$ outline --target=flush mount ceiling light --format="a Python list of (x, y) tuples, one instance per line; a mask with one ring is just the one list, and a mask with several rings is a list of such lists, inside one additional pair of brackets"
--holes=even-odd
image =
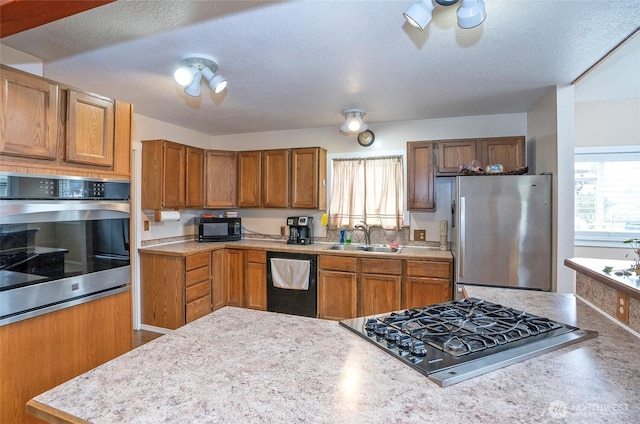
[[(434, 1), (438, 4), (444, 6), (451, 6), (460, 0), (421, 0), (411, 4), (403, 14), (408, 23), (421, 30), (425, 28), (432, 18), (432, 12), (435, 7)], [(465, 29), (473, 28), (481, 24), (486, 18), (486, 8), (483, 0), (463, 0), (457, 11), (457, 18), (458, 26)]]
[(345, 118), (344, 123), (340, 127), (338, 131), (344, 135), (356, 134), (368, 129), (368, 125), (364, 122), (362, 118), (366, 113), (364, 110), (358, 109), (347, 109), (342, 112)]
[(197, 55), (193, 54), (182, 58), (180, 62), (180, 66), (174, 73), (174, 78), (178, 84), (185, 86), (184, 92), (190, 96), (196, 97), (200, 95), (200, 83), (203, 76), (207, 82), (210, 88), (217, 94), (224, 90), (227, 85), (227, 80), (221, 76), (215, 73), (218, 69), (218, 65), (212, 57), (204, 55)]

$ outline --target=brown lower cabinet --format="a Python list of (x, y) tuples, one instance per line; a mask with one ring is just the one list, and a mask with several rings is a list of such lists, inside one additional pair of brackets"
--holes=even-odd
[(360, 288), (358, 292), (359, 298), (359, 303), (358, 316), (366, 316), (399, 310), (401, 306), (402, 260), (392, 259), (375, 259), (359, 258), (360, 271)]
[(142, 324), (171, 329), (175, 329), (184, 325), (211, 312), (211, 268), (210, 263), (211, 253), (207, 251), (186, 256), (172, 256), (149, 253), (140, 250), (141, 280), (141, 306)]
[(453, 295), (452, 282), (452, 261), (390, 259), (319, 255), (318, 260), (318, 318), (341, 320), (362, 316), (375, 315), (411, 307), (417, 307), (451, 300)]
[(417, 307), (449, 301), (453, 299), (452, 268), (452, 262), (428, 261), (406, 260), (404, 274), (404, 289), (402, 307), (407, 308)]
[[(267, 310), (266, 279), (266, 251), (255, 249), (224, 248), (185, 256), (174, 256), (141, 251), (142, 323), (149, 325), (174, 329), (224, 306), (244, 307), (259, 310)], [(340, 320), (362, 316), (375, 315), (407, 308), (416, 307), (452, 300), (452, 262), (448, 260), (399, 259), (337, 255), (318, 255), (318, 318)]]
[(355, 317), (357, 313), (357, 258), (353, 257), (337, 256), (328, 256), (318, 255), (318, 317), (325, 319), (340, 320)]
[(0, 422), (6, 424), (41, 423), (37, 419), (27, 414), (25, 407), (26, 402), (35, 396), (108, 361), (132, 349), (133, 335), (131, 292), (125, 292), (0, 327)]
[(245, 279), (246, 307), (252, 309), (263, 310), (267, 310), (266, 277), (266, 251), (256, 250), (246, 250), (246, 272)]

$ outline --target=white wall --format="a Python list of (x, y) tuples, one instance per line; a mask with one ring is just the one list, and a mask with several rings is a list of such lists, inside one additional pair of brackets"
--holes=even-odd
[[(358, 145), (355, 136), (343, 136), (338, 131), (339, 121), (332, 127), (285, 131), (241, 134), (213, 137), (212, 148), (237, 150), (247, 150), (290, 147), (299, 147), (320, 146), (326, 148), (329, 158), (340, 157), (375, 156), (401, 154), (406, 156), (406, 142), (411, 141), (461, 138), (523, 135), (527, 133), (526, 114), (504, 114), (440, 119), (432, 119), (369, 124), (369, 128), (375, 133), (375, 141), (372, 146), (365, 148)], [(452, 178), (438, 178), (436, 182), (436, 212), (407, 213), (405, 225), (410, 223), (411, 229), (426, 229), (428, 241), (439, 241), (439, 220), (451, 220)], [(252, 212), (242, 210), (243, 225), (255, 231), (277, 235), (285, 217), (293, 211), (259, 210), (260, 219), (252, 219)], [(306, 211), (312, 215), (319, 216), (321, 212)], [(316, 232), (322, 234), (323, 228), (316, 228)], [(304, 214), (298, 210), (293, 214)]]
[(590, 102), (579, 102), (575, 104), (575, 147), (623, 146), (640, 144), (640, 99), (626, 99), (622, 100), (614, 100)]
[(43, 60), (14, 49), (5, 45), (0, 44), (0, 63), (25, 71), (38, 76), (43, 76)]
[(571, 270), (564, 266), (564, 259), (573, 257), (573, 229), (574, 131), (573, 120), (574, 108), (573, 86), (552, 87), (534, 106), (528, 113), (528, 144), (534, 157), (535, 173), (552, 173), (552, 287), (556, 292), (574, 293), (575, 279)]

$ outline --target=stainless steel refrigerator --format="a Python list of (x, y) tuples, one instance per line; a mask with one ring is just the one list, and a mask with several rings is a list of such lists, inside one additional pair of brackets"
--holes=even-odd
[(453, 231), (455, 271), (456, 284), (476, 285), (530, 289), (551, 291), (551, 175), (523, 175), (519, 176), (456, 176), (454, 204)]

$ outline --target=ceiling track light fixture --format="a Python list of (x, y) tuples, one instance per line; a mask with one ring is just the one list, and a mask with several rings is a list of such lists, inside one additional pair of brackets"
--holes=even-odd
[(185, 87), (184, 91), (187, 95), (195, 97), (200, 96), (200, 84), (203, 76), (211, 89), (217, 94), (223, 91), (227, 85), (227, 80), (216, 73), (218, 66), (214, 59), (210, 56), (193, 54), (193, 55), (184, 56), (180, 61), (180, 67), (175, 70), (174, 77), (177, 83)]
[[(432, 12), (436, 5), (435, 3), (444, 6), (451, 6), (460, 0), (419, 0), (409, 6), (403, 14), (408, 23), (422, 31), (432, 19)], [(483, 23), (486, 18), (486, 9), (484, 0), (462, 0), (456, 12), (458, 26), (464, 29), (468, 29), (473, 28)]]
[(340, 126), (339, 131), (341, 134), (346, 135), (357, 134), (368, 129), (368, 125), (362, 119), (366, 112), (361, 109), (348, 109), (341, 112), (345, 118), (344, 123)]

